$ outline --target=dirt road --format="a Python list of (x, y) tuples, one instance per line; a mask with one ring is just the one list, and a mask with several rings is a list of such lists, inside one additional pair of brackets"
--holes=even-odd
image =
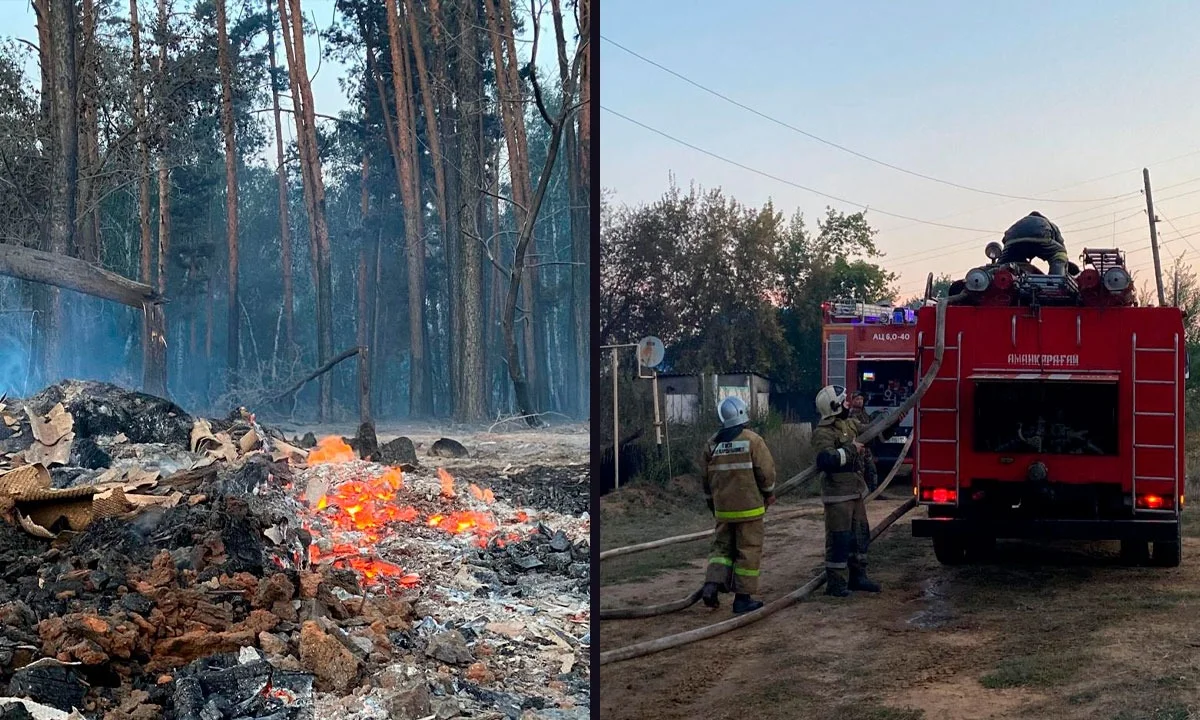
[[(644, 718), (843, 718), (853, 720), (1028, 718), (1111, 718), (1115, 720), (1184, 720), (1200, 704), (1200, 539), (1185, 537), (1184, 564), (1177, 569), (1129, 568), (1118, 565), (1116, 544), (1001, 542), (991, 563), (950, 569), (937, 563), (928, 540), (911, 538), (910, 515), (900, 520), (872, 546), (870, 572), (886, 589), (880, 597), (859, 593), (842, 601), (819, 595), (741, 630), (677, 649), (600, 668), (602, 718), (609, 720)], [(799, 586), (822, 566), (823, 528), (819, 505), (808, 516), (768, 526), (762, 585), (764, 599), (771, 600)], [(683, 545), (674, 567), (665, 571), (643, 565), (603, 570), (602, 605), (654, 604), (686, 595), (702, 581), (705, 542)], [(729, 618), (730, 596), (723, 596), (723, 607), (714, 611), (698, 605), (673, 615), (645, 620), (603, 622), (599, 631), (603, 651)], [(869, 506), (871, 520), (878, 521), (901, 502), (903, 489)], [(645, 539), (675, 533), (646, 527)], [(611, 516), (605, 513), (602, 527), (607, 534)]]

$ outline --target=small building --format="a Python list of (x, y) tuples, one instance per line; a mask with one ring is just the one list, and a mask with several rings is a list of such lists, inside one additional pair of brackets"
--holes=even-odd
[[(668, 423), (681, 424), (715, 421), (717, 408), (723, 399), (733, 396), (739, 397), (746, 403), (752, 418), (763, 417), (769, 410), (771, 380), (751, 370), (716, 374), (662, 374), (658, 376), (659, 390), (662, 394), (665, 419)], [(701, 408), (702, 401), (704, 397), (716, 398), (712, 408)]]

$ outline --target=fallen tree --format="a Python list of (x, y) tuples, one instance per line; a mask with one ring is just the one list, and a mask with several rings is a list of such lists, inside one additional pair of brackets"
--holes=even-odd
[(0, 243), (0, 275), (67, 289), (139, 309), (146, 313), (148, 329), (147, 337), (151, 345), (146, 354), (143, 376), (143, 390), (149, 394), (166, 396), (166, 354), (165, 350), (166, 324), (162, 306), (166, 298), (149, 285), (137, 282), (93, 264), (70, 256), (37, 250), (10, 243)]

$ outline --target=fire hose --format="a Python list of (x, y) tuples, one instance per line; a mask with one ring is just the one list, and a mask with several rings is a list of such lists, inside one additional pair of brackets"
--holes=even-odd
[[(758, 621), (805, 598), (825, 582), (825, 576), (822, 572), (791, 593), (768, 604), (759, 609), (731, 619), (692, 630), (600, 653), (600, 665), (630, 659), (658, 652), (716, 636)], [(855, 440), (864, 444), (876, 438), (885, 429), (896, 423), (915, 407), (918, 400), (929, 390), (941, 366), (945, 348), (946, 306), (962, 296), (940, 298), (937, 306), (934, 357), (932, 363), (911, 396), (889, 415), (873, 424)], [(601, 611), (601, 619), (621, 617), (645, 617), (683, 609), (695, 603), (701, 594), (698, 590), (691, 595), (676, 602), (653, 607), (623, 609), (624, 614), (617, 616), (612, 614), (623, 610)], [(918, 505), (916, 498), (910, 498), (870, 531), (870, 541), (874, 540), (897, 520)], [(776, 492), (779, 494), (813, 478), (818, 474), (814, 464), (784, 483)], [(900, 464), (898, 459), (887, 479), (866, 500), (872, 500), (889, 484)], [(900, 457), (906, 454), (912, 439), (910, 435)], [(654, 548), (673, 543), (657, 540)], [(677, 537), (664, 539), (674, 542), (684, 542)], [(635, 551), (619, 548), (624, 554)], [(641, 611), (636, 615), (627, 614), (633, 610)], [(684, 538), (695, 539), (693, 532)]]
[[(913, 409), (918, 401), (931, 386), (941, 365), (945, 344), (945, 309), (947, 305), (960, 299), (965, 295), (958, 295), (939, 299), (937, 307), (934, 358), (929, 368), (910, 397), (886, 416), (872, 424), (855, 440), (864, 445), (875, 439), (887, 428), (898, 422)], [(712, 535), (714, 530), (706, 530), (603, 551), (598, 555), (601, 561), (615, 557), (704, 538)], [(819, 476), (816, 466), (812, 464), (777, 487), (776, 492), (777, 496)]]
[[(650, 606), (600, 609), (599, 616), (600, 620), (637, 619), (672, 613), (683, 610), (698, 602), (701, 596), (701, 589), (697, 589), (687, 597), (667, 603)], [(903, 445), (897, 458), (888, 474), (880, 485), (865, 498), (864, 502), (870, 502), (876, 498), (886, 489), (898, 472), (911, 446), (912, 440), (911, 435)], [(792, 519), (810, 514), (809, 509), (798, 509), (765, 518), (773, 522)], [(710, 536), (715, 533), (714, 529), (682, 537), (694, 539)], [(642, 549), (650, 549), (642, 546), (630, 546)], [(655, 543), (646, 543), (652, 547)]]
[[(716, 636), (758, 621), (801, 600), (825, 583), (826, 575), (822, 573), (815, 576), (796, 590), (754, 611), (727, 620), (688, 631), (600, 653), (600, 665), (640, 657)], [(910, 498), (899, 506), (871, 531), (872, 542), (898, 519), (917, 506), (916, 498)]]

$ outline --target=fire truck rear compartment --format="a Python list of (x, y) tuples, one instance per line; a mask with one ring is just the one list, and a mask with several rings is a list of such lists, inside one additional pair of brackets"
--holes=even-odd
[(1119, 449), (1118, 383), (1035, 381), (1012, 380), (1008, 381), (977, 381), (974, 390), (974, 451), (980, 453), (1000, 453), (1007, 456), (1050, 455), (1116, 456)]

